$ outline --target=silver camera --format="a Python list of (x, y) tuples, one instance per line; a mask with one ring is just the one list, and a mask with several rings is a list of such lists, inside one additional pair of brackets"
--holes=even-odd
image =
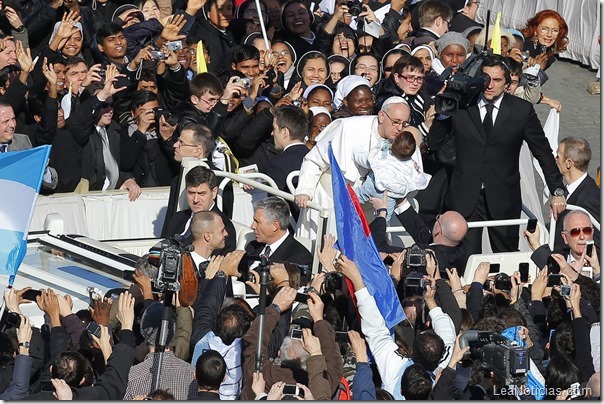
[(571, 285), (561, 285), (560, 290), (560, 295), (563, 297), (570, 297), (571, 291)]
[(243, 85), (244, 87), (249, 89), (251, 86), (251, 81), (249, 78), (245, 77), (244, 78), (240, 78), (236, 81), (239, 83)]
[(182, 42), (180, 41), (170, 41), (166, 43), (166, 47), (171, 51), (183, 50)]
[(162, 60), (166, 58), (165, 56), (166, 56), (164, 52), (162, 51), (152, 51), (150, 52), (153, 60)]

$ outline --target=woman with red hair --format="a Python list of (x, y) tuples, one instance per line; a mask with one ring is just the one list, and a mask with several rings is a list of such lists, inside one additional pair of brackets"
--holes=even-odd
[(528, 64), (532, 66), (536, 64), (540, 64), (542, 70), (546, 70), (555, 60), (555, 55), (565, 50), (568, 42), (568, 28), (567, 24), (560, 14), (553, 10), (542, 10), (533, 17), (528, 20), (525, 27), (522, 32), (525, 38), (524, 46), (524, 50), (529, 52)]

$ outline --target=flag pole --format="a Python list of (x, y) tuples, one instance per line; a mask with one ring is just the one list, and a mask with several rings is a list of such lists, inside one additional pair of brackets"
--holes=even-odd
[(257, 12), (260, 17), (259, 19), (262, 35), (264, 39), (267, 52), (270, 52), (271, 47), (270, 46), (265, 26), (261, 7), (260, 0), (255, 0), (256, 8), (257, 8)]

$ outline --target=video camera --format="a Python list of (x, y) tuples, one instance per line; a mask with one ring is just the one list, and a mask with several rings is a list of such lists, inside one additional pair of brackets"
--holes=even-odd
[(490, 81), (490, 77), (482, 73), (482, 65), (485, 58), (493, 51), (483, 51), (477, 53), (473, 53), (457, 70), (455, 74), (451, 74), (452, 68), (448, 68), (439, 76), (439, 80), (446, 81), (447, 85), (445, 91), (441, 94), (436, 95), (435, 100), (436, 113), (451, 116), (455, 114), (459, 109), (465, 109), (475, 102), (480, 93), (486, 89)]
[(491, 371), (507, 385), (521, 385), (527, 382), (528, 363), (529, 359), (526, 349), (516, 345), (515, 342), (511, 341), (497, 333), (486, 331), (469, 330), (462, 333), (459, 342), (461, 348), (470, 347), (470, 350), (463, 357), (468, 360), (480, 359), (482, 368), (486, 371)]
[(158, 265), (158, 271), (156, 279), (152, 280), (156, 288), (163, 291), (171, 291), (175, 292), (180, 290), (181, 286), (179, 280), (182, 275), (182, 253), (191, 252), (195, 249), (192, 245), (184, 246), (183, 241), (181, 237), (175, 237), (163, 240), (160, 245), (160, 253)]

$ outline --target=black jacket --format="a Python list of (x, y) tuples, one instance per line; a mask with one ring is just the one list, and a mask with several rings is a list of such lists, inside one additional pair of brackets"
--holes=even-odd
[[(312, 266), (313, 256), (302, 244), (295, 240), (293, 235), (289, 234), (285, 240), (276, 250), (271, 252), (269, 258), (271, 262), (289, 262), (301, 265), (305, 265)], [(258, 242), (254, 240), (246, 245), (245, 249), (248, 254), (256, 256), (260, 255), (265, 248), (267, 244)]]
[(461, 13), (456, 13), (451, 22), (449, 27), (449, 31), (457, 32), (462, 33), (467, 29), (471, 27), (478, 27), (482, 29), (483, 25)]
[[(268, 161), (264, 173), (271, 177), (275, 182), (280, 190), (287, 192), (289, 192), (286, 183), (287, 176), (292, 172), (300, 169), (303, 159), (310, 149), (304, 144), (298, 144), (290, 147)], [(294, 181), (294, 185), (296, 185), (298, 181)]]
[(433, 240), (432, 233), (414, 209), (410, 207), (403, 212), (397, 215), (397, 218), (414, 240), (418, 246), (424, 249), (428, 248), (434, 251), (442, 276), (446, 276), (445, 268), (457, 268), (458, 273), (461, 277), (465, 269), (467, 258), (462, 251), (461, 244), (455, 247), (446, 246), (437, 244), (433, 244)]
[[(187, 209), (175, 213), (171, 220), (164, 222), (161, 235), (161, 238), (172, 237), (176, 234), (182, 234), (188, 221), (191, 217), (192, 213), (191, 209)], [(225, 247), (222, 249), (214, 251), (212, 255), (224, 255), (227, 253), (235, 250), (237, 243), (237, 237), (235, 228), (232, 222), (224, 213), (220, 211), (215, 203), (211, 211), (218, 213), (223, 220), (228, 235), (225, 241)], [(185, 245), (192, 243), (192, 235), (184, 240)]]
[(532, 154), (538, 161), (544, 173), (546, 183), (551, 193), (557, 188), (564, 188), (561, 175), (556, 165), (553, 154), (532, 104), (509, 94), (504, 94), (490, 138), (487, 139), (477, 103), (459, 111), (453, 117), (443, 120), (435, 120), (430, 129), (428, 140), (428, 145), (433, 151), (439, 147), (432, 147), (446, 141), (449, 136), (454, 136), (455, 142), (456, 158), (446, 202), (449, 209), (457, 211), (466, 218), (470, 216), (478, 199), (483, 184), (490, 215), (494, 220), (519, 218), (522, 206), (520, 185), (519, 156), (522, 143), (526, 141)]
[[(90, 184), (90, 190), (102, 190), (106, 175), (103, 157), (103, 147), (101, 138), (97, 131), (95, 126), (100, 118), (100, 108), (102, 103), (96, 96), (92, 96), (74, 108), (67, 122), (67, 127), (76, 142), (82, 149), (82, 176), (88, 180)], [(120, 176), (115, 188), (119, 188), (126, 179), (134, 177), (133, 175), (122, 170), (120, 162), (121, 150), (121, 139), (120, 128), (118, 124), (112, 121), (110, 125), (106, 128), (111, 152), (117, 163), (120, 168)]]
[(209, 21), (205, 19), (201, 10), (196, 15), (196, 20), (189, 35), (195, 38), (203, 38), (207, 45), (211, 63), (207, 64), (209, 72), (217, 76), (221, 75), (232, 68), (232, 49), (236, 44), (234, 37), (229, 28), (224, 32), (219, 30)]
[[(570, 204), (582, 207), (586, 210), (600, 223), (600, 209), (601, 205), (600, 194), (600, 190), (591, 176), (587, 175), (587, 176), (576, 189), (567, 199), (567, 204)], [(566, 248), (566, 245), (563, 240), (561, 234), (563, 230), (563, 223), (564, 217), (568, 214), (569, 210), (566, 210), (559, 215), (556, 224), (554, 247), (554, 251), (560, 251)], [(594, 235), (593, 237), (596, 247), (600, 247), (600, 231), (594, 228)], [(595, 252), (600, 253), (599, 248), (597, 248)]]

